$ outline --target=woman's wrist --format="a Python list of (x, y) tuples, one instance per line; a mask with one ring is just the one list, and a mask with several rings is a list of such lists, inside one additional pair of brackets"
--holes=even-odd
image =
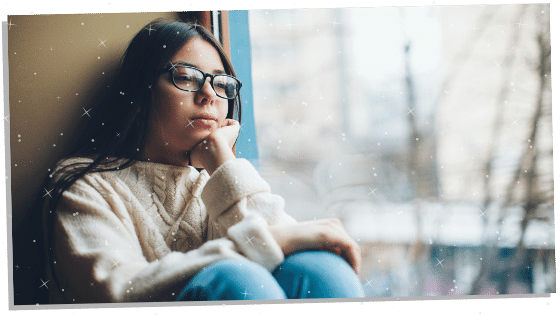
[(269, 231), (274, 239), (281, 249), (284, 255), (287, 256), (293, 252), (294, 248), (291, 248), (291, 247), (288, 243), (290, 239), (285, 237), (285, 233), (282, 233), (286, 227), (275, 225), (273, 225), (268, 227)]

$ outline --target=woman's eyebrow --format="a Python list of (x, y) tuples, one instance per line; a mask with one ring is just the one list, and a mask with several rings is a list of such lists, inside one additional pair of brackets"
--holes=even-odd
[(173, 62), (169, 62), (173, 65), (178, 66), (176, 65), (188, 66), (196, 68), (199, 68), (195, 65), (184, 61), (177, 61)]
[[(200, 69), (197, 65), (183, 61), (174, 61), (176, 62), (171, 62), (171, 64), (176, 66), (180, 65), (192, 67), (199, 69)], [(220, 69), (217, 69), (212, 71), (213, 74), (226, 74), (228, 73), (224, 70)]]

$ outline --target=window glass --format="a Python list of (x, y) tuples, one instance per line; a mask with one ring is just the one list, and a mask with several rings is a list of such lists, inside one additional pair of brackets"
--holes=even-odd
[[(275, 10), (256, 10), (249, 13), (251, 41), (254, 107), (260, 170), (273, 189), (286, 200), (286, 211), (299, 220), (329, 217), (340, 217), (349, 233), (362, 245), (365, 271), (360, 274), (369, 296), (446, 295), (461, 294), (542, 293), (553, 290), (554, 269), (532, 271), (539, 264), (550, 264), (550, 257), (554, 257), (550, 65), (549, 5), (448, 6)], [(515, 276), (507, 279), (499, 259), (510, 262), (506, 269)], [(527, 258), (538, 252), (541, 258), (534, 260)]]

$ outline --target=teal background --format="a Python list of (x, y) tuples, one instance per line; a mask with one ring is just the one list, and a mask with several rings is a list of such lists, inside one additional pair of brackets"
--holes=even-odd
[[(359, 303), (340, 300), (329, 300), (324, 303), (306, 304), (214, 306), (188, 306), (171, 303), (165, 307), (141, 308), (143, 304), (130, 304), (120, 308), (106, 309), (82, 309), (50, 310), (31, 310), (31, 314), (38, 313), (84, 315), (96, 313), (111, 314), (139, 314), (156, 315), (193, 314), (250, 314), (261, 315), (284, 314), (298, 315), (325, 314), (464, 314), (472, 315), (501, 314), (558, 314), (560, 309), (560, 300), (557, 293), (550, 298), (523, 297), (495, 299), (468, 297), (473, 300), (460, 300), (422, 301), (380, 301)], [(279, 0), (272, 1), (222, 0), (144, 0), (138, 1), (110, 0), (81, 2), (67, 0), (63, 1), (55, 0), (46, 1), (32, 0), (5, 0), (0, 3), (0, 20), (8, 20), (8, 15), (28, 14), (32, 11), (37, 14), (90, 13), (166, 11), (203, 10), (219, 9), (224, 10), (347, 7), (400, 6), (434, 5), (432, 1), (406, 0), (397, 1), (367, 0), (327, 0), (323, 1)], [(0, 270), (7, 270), (8, 240), (5, 233), (0, 238), (3, 248), (0, 252)], [(8, 307), (8, 286), (7, 277), (2, 277), (1, 294), (2, 313), (6, 314)], [(554, 19), (552, 19), (553, 28), (552, 35), (552, 61), (557, 56), (560, 50), (556, 41), (557, 37), (554, 31)], [(246, 12), (230, 14), (230, 23), (245, 23)], [(465, 0), (436, 1), (435, 5), (466, 5)], [(250, 59), (236, 60), (234, 54), (235, 67), (249, 67), (250, 74)], [(551, 13), (554, 18), (558, 13), (558, 4), (551, 3)], [(6, 208), (5, 194), (0, 199), (0, 208)], [(4, 147), (0, 146), (0, 159), (4, 166)], [(247, 134), (246, 138), (241, 138), (240, 143), (249, 139), (256, 139), (253, 135)], [(560, 127), (555, 114), (553, 131)], [(492, 4), (509, 4), (511, 1), (492, 1)], [(245, 151), (250, 159), (258, 153)], [(245, 94), (243, 102), (253, 100)], [(488, 2), (471, 2), (468, 4), (488, 4)], [(542, 3), (542, 1), (527, 0), (528, 3)], [(7, 71), (7, 64), (3, 62), (2, 70)], [(1, 176), (5, 178), (5, 170), (2, 166)], [(7, 222), (4, 211), (0, 217)], [(553, 92), (553, 104), (558, 97)], [(557, 148), (557, 139), (554, 139), (554, 148)], [(1, 127), (5, 128), (7, 123), (3, 122)], [(245, 150), (240, 144), (238, 150)], [(232, 52), (237, 51), (232, 45)]]
[(237, 10), (235, 11), (228, 11), (231, 57), (234, 68), (238, 77), (242, 82), (241, 96), (242, 104), (242, 113), (240, 134), (236, 144), (237, 157), (247, 159), (258, 169), (259, 167), (258, 152), (253, 107), (253, 93), (251, 59), (251, 48), (248, 15), (248, 10)]

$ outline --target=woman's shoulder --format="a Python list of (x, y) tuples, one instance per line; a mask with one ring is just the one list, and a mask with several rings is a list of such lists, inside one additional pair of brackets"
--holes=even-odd
[(100, 162), (88, 157), (70, 157), (59, 160), (50, 176), (55, 181), (65, 177), (80, 174), (78, 177), (93, 177), (107, 181), (121, 181), (124, 183), (137, 183), (140, 178), (145, 178), (149, 182), (186, 180), (189, 182), (207, 182), (209, 175), (204, 171), (200, 172), (191, 166), (185, 167), (163, 164), (146, 161), (139, 161), (114, 158), (109, 158)]
[(67, 157), (62, 159), (57, 162), (52, 173), (48, 176), (55, 182), (65, 178), (71, 177), (78, 174), (83, 174), (78, 177), (86, 176), (94, 174), (97, 169), (111, 167), (111, 164), (103, 165), (96, 165), (94, 158), (86, 157), (77, 157)]
[(77, 169), (81, 170), (88, 167), (92, 166), (95, 171), (104, 169), (109, 170), (116, 169), (120, 166), (124, 165), (128, 160), (117, 158), (113, 158), (105, 160), (101, 162), (97, 161), (93, 158), (89, 157), (68, 157), (62, 159), (57, 162), (55, 168), (54, 167), (55, 172), (60, 171), (69, 171)]
[(120, 164), (115, 164), (116, 160), (102, 161), (106, 163), (100, 163), (93, 158), (89, 157), (69, 157), (61, 159), (57, 162), (51, 174), (49, 174), (50, 187), (66, 187), (65, 189), (73, 190), (81, 193), (91, 188), (98, 191), (107, 190), (122, 184), (120, 178), (121, 172), (116, 168), (124, 162), (119, 160)]
[(49, 176), (55, 180), (57, 180), (61, 176), (68, 173), (72, 173), (78, 171), (87, 167), (93, 163), (93, 159), (89, 158), (81, 157), (65, 157), (67, 158), (60, 159), (55, 165), (53, 170)]
[(58, 170), (63, 168), (87, 166), (94, 162), (92, 158), (82, 157), (67, 157), (58, 161), (56, 164), (55, 170)]

